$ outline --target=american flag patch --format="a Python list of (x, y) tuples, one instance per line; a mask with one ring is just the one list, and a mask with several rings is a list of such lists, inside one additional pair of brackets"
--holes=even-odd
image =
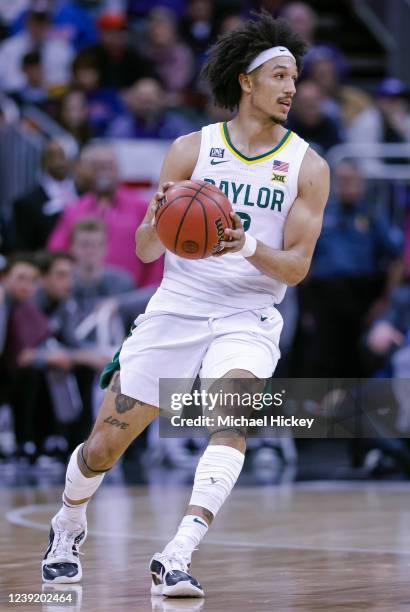
[(280, 160), (273, 160), (273, 170), (274, 172), (278, 172), (287, 173), (289, 169), (289, 163), (278, 161)]

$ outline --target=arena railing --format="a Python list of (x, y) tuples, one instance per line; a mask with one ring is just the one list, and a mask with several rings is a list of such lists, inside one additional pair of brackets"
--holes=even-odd
[(40, 164), (41, 152), (46, 140), (52, 138), (58, 138), (66, 149), (69, 156), (73, 157), (77, 152), (77, 146), (74, 139), (57, 123), (47, 115), (35, 107), (29, 106), (24, 106), (21, 111), (21, 116), (18, 122), (14, 124), (3, 126), (0, 131), (0, 178), (1, 190), (0, 213), (5, 220), (9, 220), (13, 201), (33, 187), (38, 179)]
[(86, 317), (81, 322), (75, 330), (75, 334), (78, 341), (84, 341), (91, 335), (93, 335), (96, 349), (107, 352), (113, 356), (124, 338), (125, 333), (124, 326), (119, 316), (113, 307), (111, 301), (107, 300), (105, 304), (93, 311)]
[[(357, 161), (365, 178), (377, 180), (398, 181), (410, 182), (410, 143), (347, 143), (333, 146), (327, 153), (327, 158), (332, 168), (344, 159), (349, 159)], [(395, 163), (385, 163), (384, 159), (403, 160)]]
[(343, 160), (350, 160), (356, 163), (362, 175), (366, 180), (371, 202), (376, 212), (388, 212), (391, 220), (400, 226), (404, 225), (409, 192), (410, 178), (410, 143), (344, 143), (331, 148), (328, 152), (326, 157), (332, 170)]

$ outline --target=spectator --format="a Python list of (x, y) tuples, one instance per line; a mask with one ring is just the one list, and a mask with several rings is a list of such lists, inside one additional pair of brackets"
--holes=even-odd
[(297, 2), (291, 2), (286, 4), (281, 12), (281, 16), (288, 21), (291, 26), (293, 31), (300, 36), (310, 47), (314, 44), (315, 38), (315, 32), (317, 25), (317, 16), (311, 6), (304, 2), (295, 1)]
[(410, 116), (408, 106), (408, 102), (410, 94), (409, 90), (401, 80), (393, 78), (388, 78), (382, 82), (376, 92), (376, 105), (365, 110), (357, 116), (350, 126), (348, 133), (348, 138), (351, 143), (391, 143), (410, 142)]
[(47, 320), (33, 303), (32, 299), (38, 285), (39, 272), (38, 265), (30, 255), (17, 254), (9, 258), (6, 265), (0, 291), (0, 366), (2, 374), (0, 378), (0, 403), (7, 403), (11, 405), (14, 415), (14, 424), (17, 447), (16, 457), (31, 457), (41, 436), (41, 417), (36, 412), (38, 405), (34, 400), (39, 391), (36, 378), (28, 375), (17, 366), (24, 351), (31, 350), (40, 345), (51, 335)]
[(370, 330), (366, 339), (367, 347), (372, 353), (376, 361), (374, 365), (382, 368), (376, 375), (393, 378), (391, 387), (397, 407), (396, 420), (396, 429), (408, 438), (410, 428), (410, 411), (409, 406), (410, 374), (410, 283), (408, 279), (403, 284), (395, 289), (391, 296), (388, 306)]
[(73, 175), (78, 196), (81, 196), (93, 189), (93, 183), (94, 179), (93, 172), (93, 165), (89, 155), (85, 147), (77, 159), (74, 166)]
[[(310, 5), (304, 2), (296, 1), (285, 4), (280, 14), (285, 19), (288, 21), (291, 27), (307, 44), (309, 48), (304, 60), (305, 66), (308, 66), (311, 58), (317, 49), (316, 32), (319, 20), (318, 16)], [(334, 45), (334, 43), (320, 41), (320, 49), (326, 48), (329, 55), (341, 73), (346, 69), (346, 59), (340, 49)]]
[(348, 127), (355, 117), (364, 110), (372, 105), (372, 99), (363, 91), (357, 87), (342, 83), (343, 73), (339, 64), (334, 60), (334, 55), (328, 47), (323, 45), (319, 45), (312, 49), (309, 55), (309, 61), (305, 65), (303, 74), (318, 85), (321, 91), (323, 99), (323, 109), (325, 113), (333, 118), (343, 126)]
[(49, 95), (45, 86), (43, 70), (40, 53), (37, 51), (33, 51), (24, 55), (22, 62), (22, 70), (25, 76), (25, 85), (19, 90), (12, 93), (13, 99), (21, 106), (27, 104), (36, 106), (46, 112), (50, 112), (49, 103)]
[[(42, 401), (50, 404), (51, 408), (48, 415), (47, 426), (43, 431), (43, 437), (53, 438), (42, 441), (43, 450), (54, 453), (55, 449), (51, 449), (51, 444), (55, 444), (64, 453), (73, 447), (91, 427), (91, 409), (92, 387), (96, 372), (100, 371), (111, 355), (102, 353), (92, 344), (79, 341), (76, 334), (76, 328), (80, 321), (80, 311), (72, 295), (74, 266), (72, 258), (68, 253), (44, 253), (39, 260), (42, 273), (41, 284), (33, 299), (39, 311), (47, 318), (50, 337), (39, 347), (22, 351), (19, 358), (19, 364), (28, 372), (35, 370), (39, 380), (43, 381), (44, 385)], [(52, 442), (56, 435), (59, 443)]]
[(121, 90), (130, 87), (137, 79), (154, 74), (152, 66), (137, 53), (129, 43), (126, 27), (126, 16), (121, 14), (103, 13), (98, 20), (98, 26), (101, 40), (95, 45), (82, 52), (95, 57), (98, 69), (98, 73), (101, 77), (101, 86)]
[[(176, 20), (172, 12), (164, 8), (158, 8), (151, 11), (148, 21), (145, 38), (142, 50), (144, 54), (153, 64), (157, 73), (164, 85), (166, 90), (174, 94), (182, 94), (191, 81), (194, 75), (194, 59), (191, 51), (179, 38)], [(174, 95), (174, 103), (180, 103), (181, 96)]]
[[(335, 178), (336, 199), (328, 205), (324, 221), (322, 234), (319, 239), (311, 271), (312, 277), (334, 277), (359, 275), (363, 276), (372, 274), (384, 258), (388, 260), (398, 257), (401, 253), (403, 242), (401, 232), (380, 215), (373, 217), (369, 215), (369, 205), (365, 199), (365, 186), (362, 176), (353, 162), (345, 161), (339, 163), (336, 169)], [(346, 249), (347, 243), (343, 245), (343, 240), (350, 240), (350, 247)]]
[(246, 21), (244, 17), (239, 13), (231, 13), (226, 15), (221, 19), (220, 24), (218, 30), (218, 36), (230, 33), (239, 29), (244, 26)]
[(87, 98), (84, 92), (79, 89), (72, 89), (63, 98), (60, 106), (59, 121), (66, 131), (70, 133), (77, 143), (80, 149), (89, 142), (93, 135), (88, 109)]
[[(49, 344), (46, 354), (48, 363), (52, 362), (53, 366), (66, 370), (71, 369), (78, 365), (90, 366), (98, 370), (105, 365), (108, 356), (99, 354), (94, 347), (77, 339), (76, 329), (81, 320), (81, 312), (73, 296), (74, 276), (74, 259), (69, 253), (59, 252), (44, 252), (38, 259), (41, 271), (41, 284), (34, 297), (34, 302), (42, 313), (47, 317), (49, 326), (54, 342)], [(25, 355), (21, 358), (26, 364), (38, 358), (37, 354)], [(52, 359), (48, 356), (52, 354)]]
[(211, 0), (189, 0), (186, 10), (186, 14), (182, 20), (181, 25), (181, 31), (184, 38), (189, 46), (197, 57), (197, 66), (200, 66), (205, 53), (210, 45), (213, 34), (213, 20), (214, 6)]
[[(87, 47), (95, 43), (97, 38), (96, 29), (93, 20), (87, 11), (82, 8), (79, 2), (70, 0), (60, 0), (56, 2), (53, 0), (36, 0), (35, 6), (43, 5), (48, 9), (50, 13), (54, 31), (59, 38), (66, 41), (77, 50)], [(26, 11), (23, 11), (14, 22), (12, 26), (12, 32), (15, 33), (19, 31), (23, 28)]]
[(16, 104), (13, 99), (7, 96), (0, 90), (0, 127), (13, 124), (17, 122), (19, 118), (19, 110)]
[(372, 352), (376, 355), (384, 357), (391, 355), (400, 347), (405, 345), (407, 337), (410, 331), (410, 283), (407, 282), (397, 288), (392, 294), (387, 309), (374, 324), (369, 332), (367, 339), (367, 343)]
[(64, 148), (58, 140), (53, 140), (46, 144), (43, 150), (41, 163), (42, 167), (42, 174), (37, 185), (22, 197), (15, 201), (13, 208), (13, 217), (17, 248), (32, 251), (44, 248), (48, 238), (58, 219), (67, 204), (76, 198), (76, 187), (70, 175), (70, 162)]
[(322, 107), (323, 100), (321, 91), (316, 83), (309, 81), (304, 81), (298, 86), (298, 90), (293, 104), (292, 111), (289, 121), (289, 127), (293, 130), (300, 136), (309, 142), (319, 153), (324, 154), (333, 146), (340, 143), (342, 139), (339, 130), (337, 123), (323, 112)]
[(156, 284), (148, 287), (136, 289), (133, 278), (127, 272), (116, 267), (104, 266), (104, 261), (106, 250), (106, 230), (104, 225), (101, 221), (94, 219), (85, 219), (74, 225), (72, 232), (71, 251), (76, 263), (74, 290), (73, 295), (81, 311), (83, 318), (101, 306), (109, 308), (112, 315), (118, 314), (122, 322), (124, 329), (128, 329), (138, 314), (144, 312), (148, 301), (156, 289)]
[(112, 88), (101, 86), (101, 75), (99, 71), (98, 61), (94, 53), (90, 53), (85, 52), (77, 56), (73, 63), (72, 69), (74, 86), (86, 95), (88, 107), (88, 116), (94, 136), (101, 136), (105, 131), (109, 123), (124, 111), (124, 106), (120, 99), (116, 90)]
[[(53, 336), (61, 346), (77, 346), (75, 335), (75, 329), (80, 319), (79, 310), (75, 301), (72, 297), (74, 264), (72, 256), (67, 253), (60, 252), (48, 253), (44, 252), (39, 259), (39, 263), (42, 275), (41, 284), (35, 295), (34, 302), (48, 319), (50, 328)], [(61, 366), (66, 367), (65, 361), (62, 361)]]
[[(118, 328), (118, 322), (121, 326), (121, 336), (125, 329), (129, 329), (137, 315), (145, 311), (146, 306), (156, 289), (157, 285), (136, 289), (132, 277), (126, 272), (116, 267), (103, 265), (106, 248), (106, 230), (102, 222), (94, 219), (85, 219), (74, 226), (72, 233), (72, 242), (71, 251), (76, 261), (74, 296), (79, 307), (83, 318), (103, 307), (105, 315), (109, 317), (110, 323), (114, 323), (114, 328)], [(95, 338), (95, 332), (91, 336)]]
[(105, 263), (119, 267), (131, 273), (138, 287), (159, 283), (162, 276), (162, 259), (147, 265), (138, 260), (135, 255), (135, 230), (144, 217), (148, 202), (135, 191), (119, 185), (119, 171), (116, 157), (112, 149), (106, 146), (97, 145), (91, 147), (83, 153), (82, 160), (90, 164), (94, 177), (92, 190), (81, 197), (73, 204), (67, 207), (50, 237), (48, 244), (52, 250), (68, 250), (70, 246), (70, 239), (73, 226), (79, 221), (85, 218), (94, 217), (104, 221), (107, 232), (107, 251)]
[(170, 140), (193, 131), (196, 126), (188, 119), (179, 114), (166, 109), (164, 99), (165, 93), (159, 81), (152, 78), (145, 78), (136, 82), (127, 95), (127, 104), (130, 112), (115, 119), (107, 131), (107, 136), (118, 138), (145, 138)]
[(2, 0), (4, 1), (0, 1), (0, 21), (7, 25), (8, 27), (18, 18), (22, 11), (28, 10), (31, 0), (14, 0), (13, 2), (9, 2), (6, 0)]
[(309, 279), (300, 289), (301, 322), (303, 326), (309, 325), (311, 336), (307, 335), (303, 348), (304, 375), (324, 377), (359, 377), (362, 367), (359, 357), (359, 340), (368, 321), (369, 311), (376, 301), (384, 297), (389, 283), (389, 265), (401, 255), (402, 238), (398, 229), (390, 226), (386, 220), (371, 217), (366, 211), (364, 195), (364, 182), (357, 168), (351, 162), (342, 162), (337, 166), (335, 179), (336, 189), (336, 199), (328, 205), (321, 235), (318, 241)]
[(31, 9), (27, 15), (25, 23), (25, 30), (16, 34), (2, 43), (0, 50), (0, 86), (7, 92), (19, 91), (26, 85), (26, 77), (22, 69), (22, 59), (28, 52), (38, 51), (41, 56), (43, 71), (47, 87), (61, 87), (69, 82), (69, 70), (73, 52), (69, 44), (65, 41), (51, 37), (50, 14), (42, 10), (35, 10)]
[[(0, 291), (1, 324), (0, 329), (0, 350), (2, 358), (2, 367), (6, 373), (10, 367), (15, 367), (20, 351), (26, 346), (34, 346), (48, 336), (49, 332), (47, 323), (36, 311), (31, 301), (38, 285), (39, 271), (38, 265), (32, 256), (27, 254), (16, 254), (9, 258), (3, 271), (3, 276)], [(24, 323), (24, 314), (30, 314), (21, 328), (18, 323)], [(4, 383), (8, 377), (1, 377)]]
[(80, 221), (73, 226), (71, 238), (71, 253), (75, 260), (76, 265), (75, 272), (74, 297), (84, 316), (93, 311), (104, 298), (131, 291), (136, 287), (131, 275), (124, 270), (117, 267), (104, 265), (107, 245), (106, 227), (102, 221), (93, 218)]

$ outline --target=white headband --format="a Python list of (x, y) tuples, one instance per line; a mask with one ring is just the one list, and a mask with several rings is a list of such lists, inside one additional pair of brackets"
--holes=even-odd
[(276, 46), (263, 51), (254, 58), (246, 69), (246, 73), (249, 73), (271, 59), (279, 56), (292, 58), (296, 63), (296, 59), (294, 56), (286, 47), (280, 46)]

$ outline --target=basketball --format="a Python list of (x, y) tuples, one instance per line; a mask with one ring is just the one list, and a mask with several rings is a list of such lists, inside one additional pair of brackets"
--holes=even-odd
[(225, 229), (233, 226), (230, 214), (232, 208), (229, 200), (221, 190), (212, 184), (199, 180), (186, 180), (177, 183), (168, 189), (164, 197), (159, 203), (156, 213), (156, 228), (159, 238), (167, 249), (182, 257), (190, 259), (199, 259), (208, 257), (220, 250), (220, 242), (227, 238), (224, 233)]

